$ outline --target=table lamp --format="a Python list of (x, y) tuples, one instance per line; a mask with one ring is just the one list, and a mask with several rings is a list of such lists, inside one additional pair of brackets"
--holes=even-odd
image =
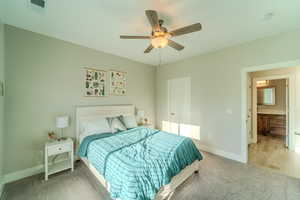
[(145, 114), (144, 110), (138, 110), (137, 113), (137, 115), (139, 119), (139, 123), (142, 124), (144, 123), (144, 118)]
[(67, 116), (59, 116), (57, 117), (56, 118), (56, 127), (60, 129), (61, 129), (61, 138), (60, 136), (59, 140), (64, 140), (68, 138), (64, 137), (63, 136), (63, 129), (68, 127), (69, 125), (69, 117)]

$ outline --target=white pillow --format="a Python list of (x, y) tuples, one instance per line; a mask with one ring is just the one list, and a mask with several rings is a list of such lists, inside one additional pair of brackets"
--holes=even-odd
[(81, 129), (81, 134), (85, 135), (86, 136), (94, 134), (99, 134), (104, 133), (111, 132), (111, 130), (109, 126), (108, 122), (106, 118), (101, 116), (97, 116), (99, 117), (94, 117), (81, 121), (80, 127)]
[(121, 131), (127, 130), (123, 123), (121, 122), (119, 118), (121, 117), (119, 116), (117, 117), (109, 117), (107, 118), (109, 125), (111, 129), (111, 132), (114, 133)]
[(121, 118), (120, 118), (126, 127), (127, 129), (134, 128), (138, 126), (137, 123), (136, 119), (134, 115), (130, 115), (128, 116), (121, 116)]

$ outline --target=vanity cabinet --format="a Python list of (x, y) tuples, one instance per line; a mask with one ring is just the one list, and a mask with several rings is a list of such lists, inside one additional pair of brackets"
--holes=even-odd
[(259, 134), (268, 135), (285, 136), (286, 134), (286, 117), (285, 115), (265, 114), (258, 114), (257, 121), (257, 129)]

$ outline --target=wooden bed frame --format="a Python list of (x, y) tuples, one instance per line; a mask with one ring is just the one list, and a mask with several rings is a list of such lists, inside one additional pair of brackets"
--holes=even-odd
[[(76, 110), (76, 148), (78, 148), (80, 144), (79, 145), (80, 137), (80, 121), (83, 120), (95, 117), (96, 116), (101, 116), (110, 117), (122, 115), (126, 116), (127, 115), (135, 115), (135, 107), (132, 105), (111, 105), (109, 106), (91, 106), (77, 107)], [(174, 192), (177, 187), (181, 184), (194, 173), (197, 173), (199, 169), (199, 161), (195, 161), (184, 169), (177, 175), (173, 177), (170, 183), (162, 187), (156, 195), (155, 200), (161, 200), (170, 199)], [(87, 159), (81, 157), (81, 159), (102, 185), (106, 188), (109, 193), (110, 190), (110, 185), (105, 179)], [(115, 200), (121, 200), (120, 198)]]

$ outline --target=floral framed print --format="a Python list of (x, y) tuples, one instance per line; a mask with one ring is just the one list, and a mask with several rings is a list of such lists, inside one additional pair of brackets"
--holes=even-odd
[(126, 95), (126, 83), (127, 73), (125, 72), (111, 70), (110, 73), (110, 94), (113, 95)]
[(85, 81), (85, 96), (90, 97), (101, 97), (106, 96), (106, 90), (107, 76), (107, 72), (103, 70), (94, 69), (90, 68), (86, 68)]

